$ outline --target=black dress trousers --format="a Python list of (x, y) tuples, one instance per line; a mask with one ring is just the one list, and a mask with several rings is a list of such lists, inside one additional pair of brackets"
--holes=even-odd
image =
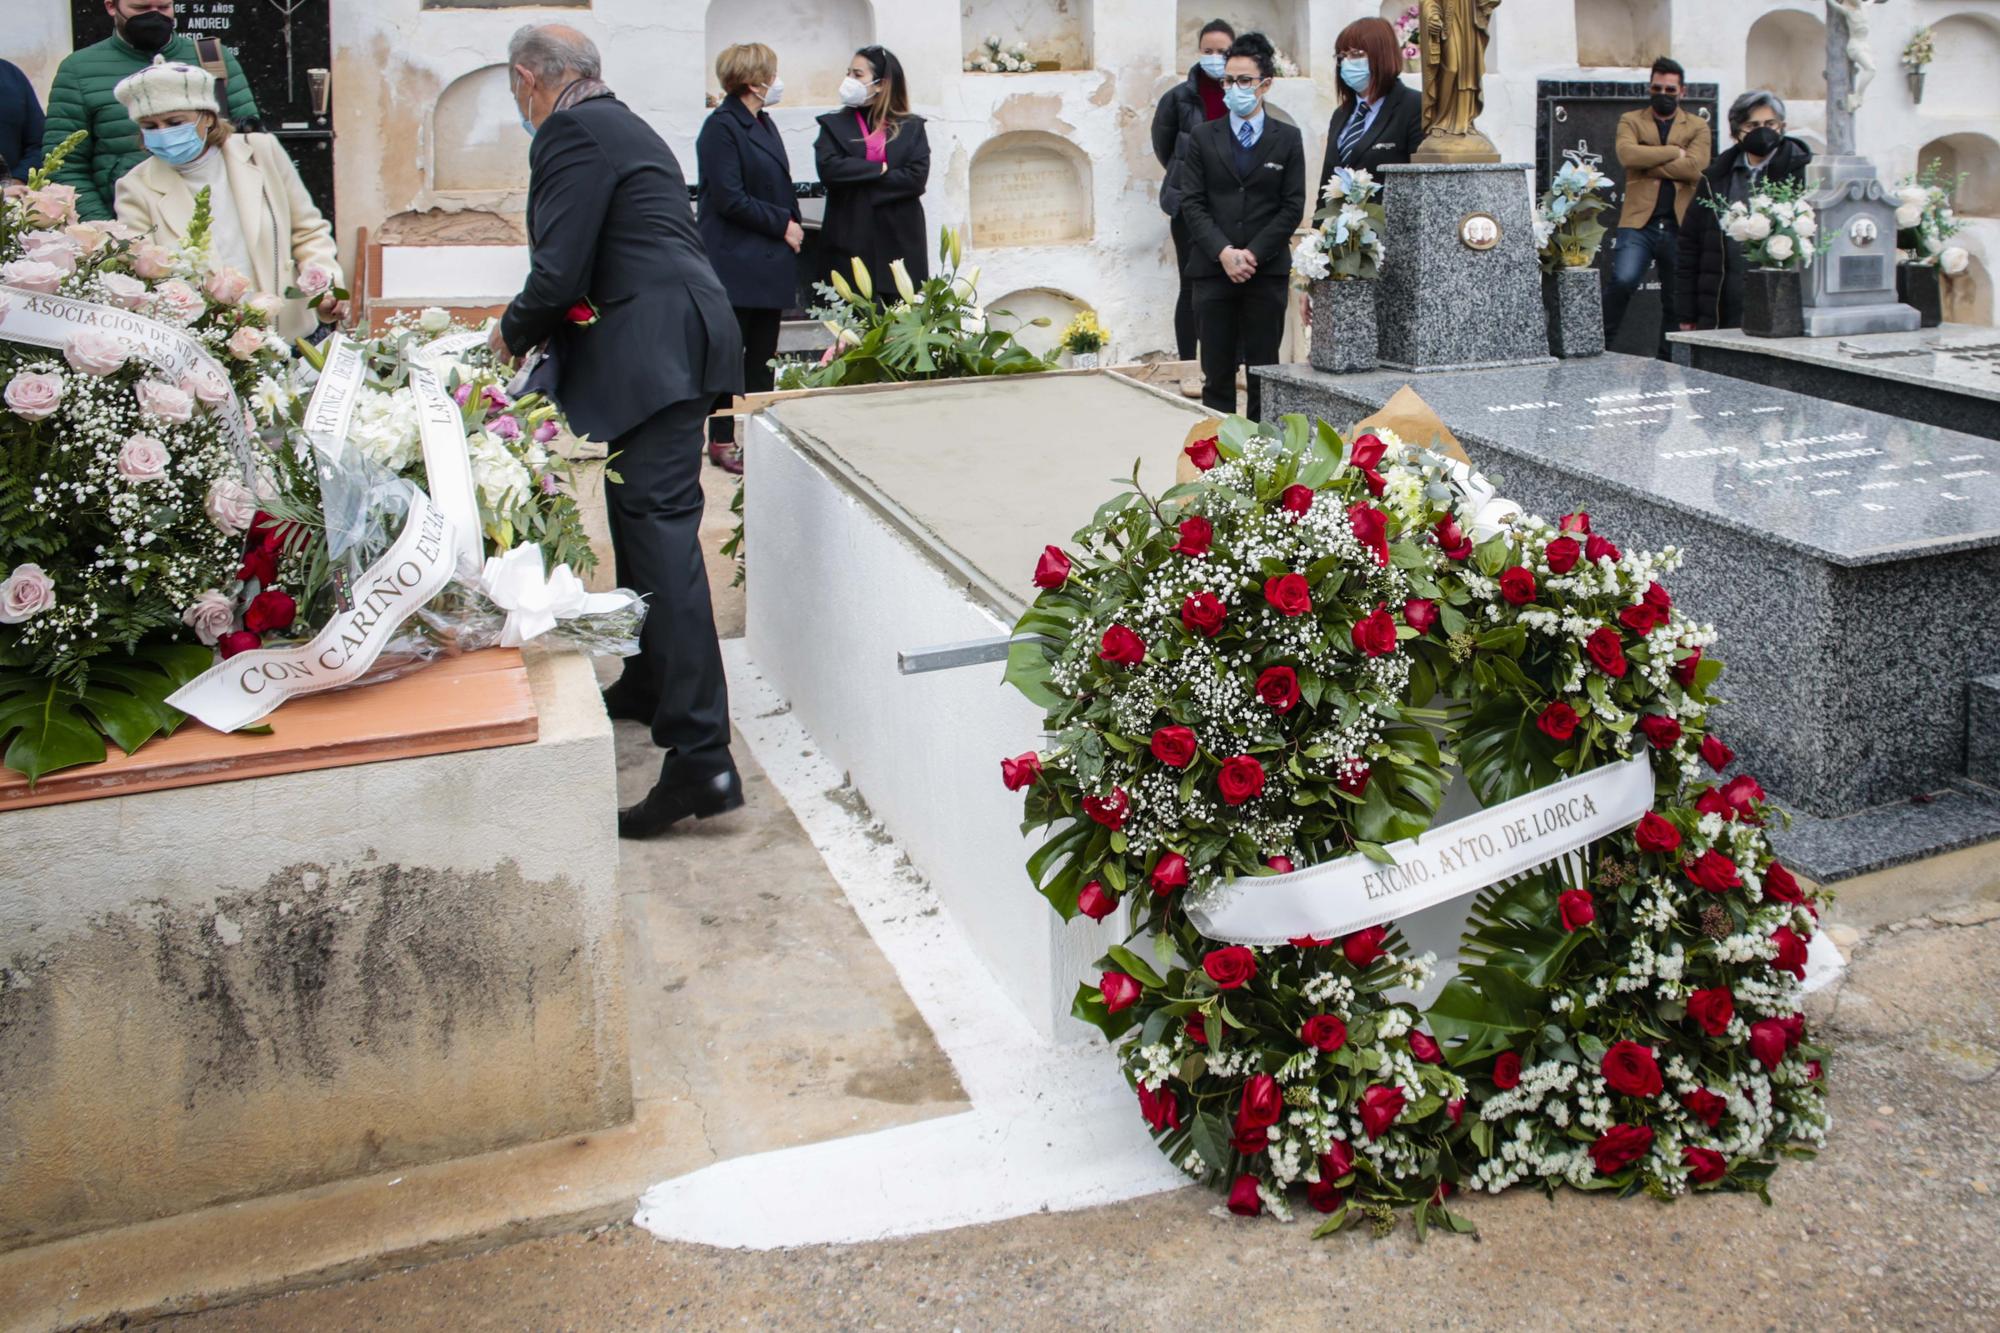
[[(1240, 284), (1223, 277), (1204, 276), (1193, 278), (1193, 299), (1199, 327), (1199, 356), (1205, 383), (1201, 402), (1212, 412), (1223, 417), (1236, 412), (1236, 374), (1239, 367), (1278, 364), (1289, 293), (1289, 273), (1258, 275)], [(1251, 420), (1260, 420), (1261, 398), (1259, 382), (1252, 376), (1248, 382), (1246, 413)]]

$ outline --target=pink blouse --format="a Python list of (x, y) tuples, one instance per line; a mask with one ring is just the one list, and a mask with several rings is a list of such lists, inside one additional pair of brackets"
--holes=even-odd
[(866, 117), (858, 111), (854, 114), (865, 141), (866, 159), (872, 163), (886, 163), (886, 128), (870, 132)]

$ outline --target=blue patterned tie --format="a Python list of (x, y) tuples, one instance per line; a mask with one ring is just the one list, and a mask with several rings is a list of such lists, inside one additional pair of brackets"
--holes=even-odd
[(1239, 138), (1245, 150), (1253, 149), (1255, 140), (1252, 127), (1250, 123), (1246, 121), (1241, 126), (1239, 130)]
[(1353, 157), (1353, 151), (1362, 137), (1366, 127), (1367, 109), (1363, 104), (1357, 102), (1348, 125), (1344, 129), (1338, 144), (1338, 158), (1343, 165), (1351, 164)]

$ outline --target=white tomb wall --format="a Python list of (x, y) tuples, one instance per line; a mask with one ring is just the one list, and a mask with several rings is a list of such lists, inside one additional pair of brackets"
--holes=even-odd
[(985, 56), (985, 38), (998, 36), (1004, 48), (1017, 41), (1026, 44), (1030, 61), (1056, 60), (1064, 71), (1092, 68), (1092, 0), (961, 0), (961, 42), (967, 59)]

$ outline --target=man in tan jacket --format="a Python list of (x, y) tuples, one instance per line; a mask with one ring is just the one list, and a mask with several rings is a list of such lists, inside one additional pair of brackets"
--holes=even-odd
[(1658, 267), (1663, 310), (1657, 356), (1668, 359), (1665, 331), (1675, 327), (1674, 299), (1679, 225), (1712, 154), (1712, 130), (1708, 123), (1680, 108), (1685, 72), (1677, 62), (1664, 56), (1653, 62), (1649, 84), (1649, 107), (1621, 116), (1616, 137), (1616, 155), (1627, 174), (1619, 225), (1614, 234), (1604, 312), (1607, 341), (1616, 337), (1631, 297), (1655, 263)]

